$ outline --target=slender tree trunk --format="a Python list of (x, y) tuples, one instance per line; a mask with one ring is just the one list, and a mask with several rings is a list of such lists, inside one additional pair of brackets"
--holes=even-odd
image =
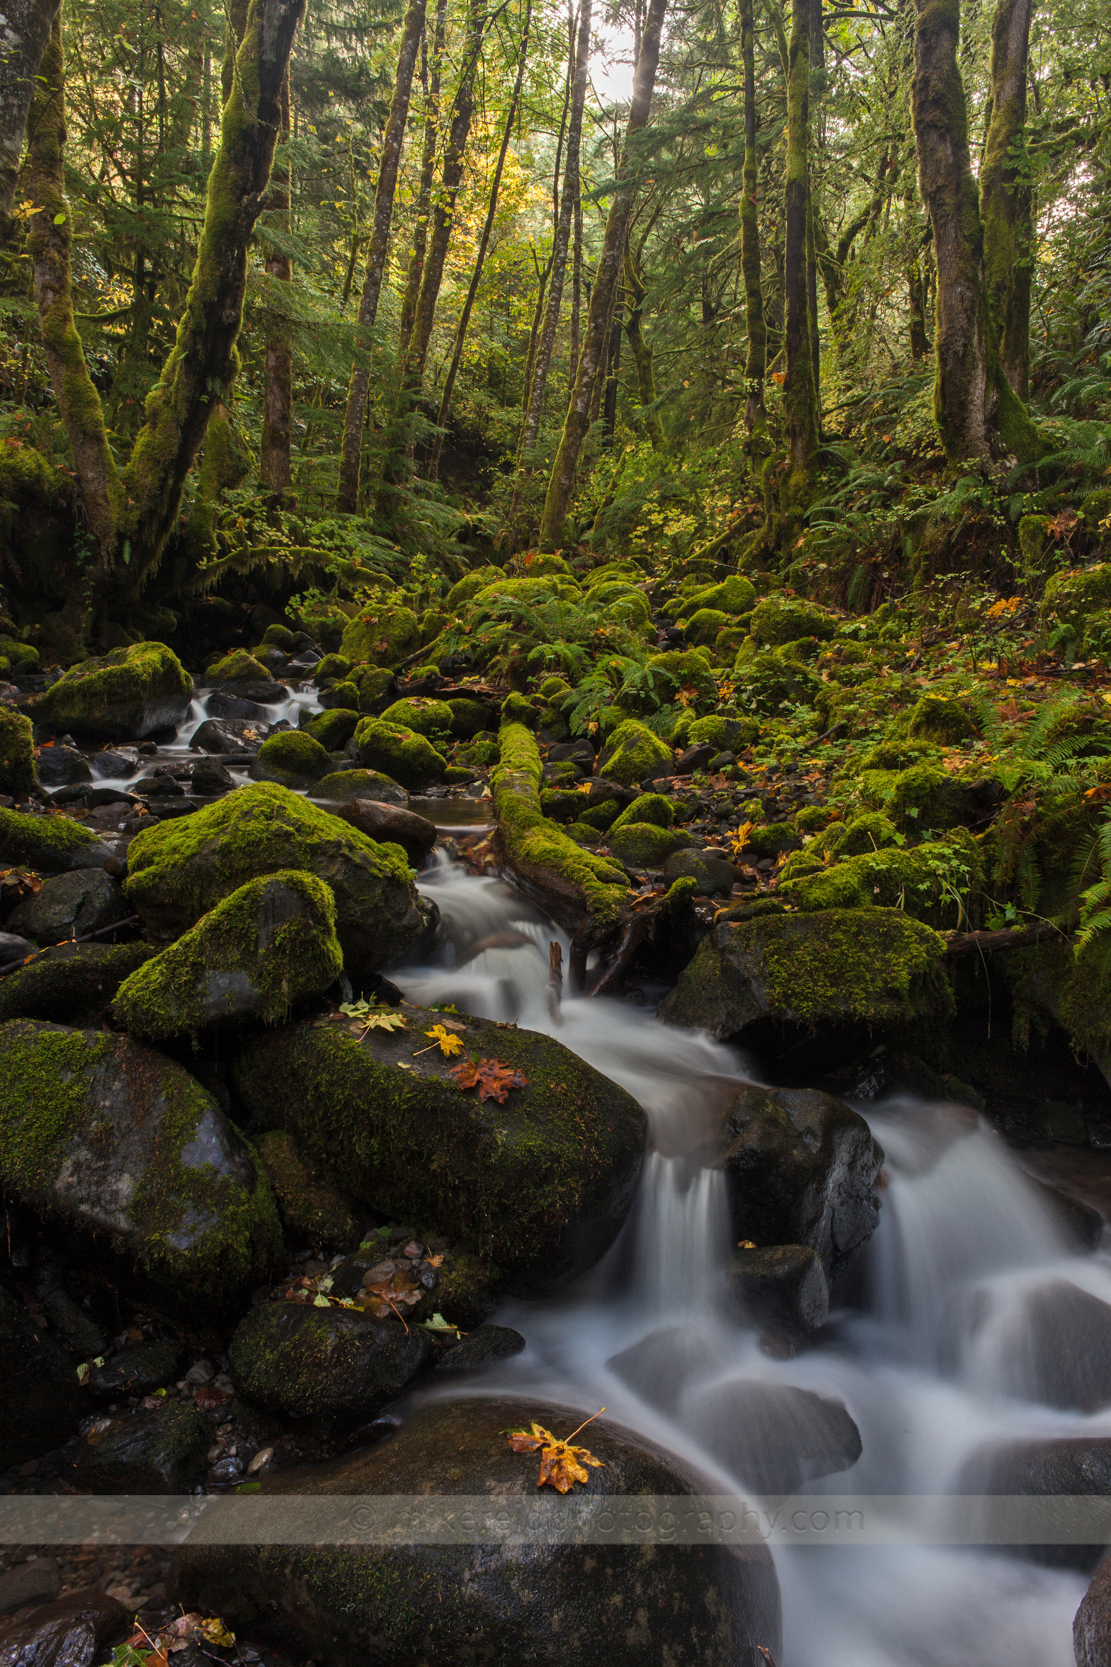
[(581, 0), (577, 41), (575, 45), (565, 167), (559, 210), (556, 222), (546, 308), (534, 365), (529, 403), (521, 439), (520, 456), (524, 464), (535, 447), (542, 418), (547, 384), (558, 326), (570, 245), (574, 207), (579, 200), (581, 133), (588, 74), (591, 20), (591, 0)]
[(607, 444), (611, 444), (615, 434), (619, 386), (620, 356), (623, 323), (624, 299), (622, 289), (620, 285), (615, 287), (614, 307), (610, 331), (610, 341), (607, 359), (607, 371), (602, 404), (602, 413)]
[(620, 279), (636, 183), (634, 163), (635, 136), (647, 124), (658, 62), (661, 36), (667, 0), (649, 0), (634, 78), (631, 106), (593, 290), (574, 386), (546, 496), (540, 534), (540, 549), (558, 549), (571, 501), (580, 450), (589, 427), (589, 414), (595, 378), (607, 347), (611, 304)]
[(426, 89), (427, 104), (424, 128), (413, 247), (407, 272), (399, 332), (399, 358), (404, 359), (412, 332), (423, 275), (439, 129), (439, 104), (441, 89), (442, 66), (446, 34), (447, 0), (438, 0), (434, 38), (430, 82)]
[(789, 55), (785, 213), (785, 338), (786, 362), (783, 386), (789, 465), (784, 485), (783, 509), (792, 521), (807, 490), (818, 441), (817, 400), (810, 329), (807, 248), (810, 27), (810, 0), (794, 0)]
[(526, 5), (517, 72), (491, 187), (487, 211), (467, 295), (457, 328), (452, 356), (446, 378), (437, 419), (438, 434), (435, 441), (428, 471), (430, 478), (436, 478), (443, 444), (444, 432), (470, 320), (482, 273), (495, 218), (502, 175), (520, 100), (526, 66), (531, 18), (531, 0), (526, 0)]
[(52, 22), (59, 0), (4, 0), (3, 22), (0, 26), (0, 249), (7, 242), (13, 227), (12, 213), (28, 116), (40, 67), (50, 39)]
[(658, 412), (655, 408), (658, 397), (654, 379), (653, 350), (644, 338), (642, 323), (647, 293), (637, 255), (630, 246), (626, 256), (624, 275), (629, 304), (624, 326), (632, 355), (637, 378), (638, 397), (641, 408), (640, 419), (654, 450), (663, 451), (666, 444), (662, 423)]
[(767, 334), (763, 304), (758, 199), (757, 117), (755, 87), (754, 20), (753, 0), (741, 0), (741, 33), (745, 137), (740, 223), (741, 227), (741, 262), (745, 291), (747, 343), (745, 374), (747, 389), (745, 423), (749, 434), (763, 426), (765, 413), (763, 386), (766, 374)]
[(819, 209), (815, 199), (815, 179), (811, 159), (812, 146), (810, 140), (812, 130), (816, 128), (819, 133), (818, 145), (822, 144), (820, 109), (825, 86), (824, 26), (822, 0), (811, 0), (809, 25), (810, 33), (810, 74), (809, 111), (807, 127), (808, 156), (807, 161), (807, 289), (809, 316), (809, 331), (815, 390), (817, 426), (820, 434), (821, 424), (821, 378), (820, 337), (818, 319), (818, 293), (815, 227)]
[(987, 300), (999, 345), (1001, 366), (1011, 388), (1024, 401), (1029, 392), (1029, 326), (1032, 268), (1032, 192), (1018, 156), (1025, 134), (1029, 46), (1032, 0), (997, 0), (992, 29), (990, 112), (980, 182), (984, 243), (984, 272)]
[[(292, 352), (288, 322), (278, 318), (270, 328), (266, 348), (263, 417), (260, 453), (260, 478), (272, 493), (284, 494), (291, 486), (292, 373)], [(269, 198), (269, 209), (279, 220), (281, 230), (288, 234), (290, 227), (291, 188), (288, 152), (282, 168), (274, 177)], [(293, 275), (289, 255), (271, 247), (267, 254), (264, 268), (275, 282), (289, 284)], [(281, 94), (282, 140), (288, 145), (290, 130), (289, 77), (287, 71)]]
[(569, 364), (570, 368), (570, 379), (573, 385), (580, 349), (580, 326), (582, 275), (582, 250), (583, 232), (581, 192), (574, 203), (574, 220), (572, 270), (572, 293)]
[(383, 136), (365, 276), (357, 319), (366, 359), (352, 367), (341, 443), (337, 505), (341, 512), (353, 513), (357, 510), (362, 436), (370, 378), (370, 334), (374, 327), (387, 256), (394, 198), (417, 53), (424, 27), (426, 0), (411, 0), (403, 24), (391, 104)]
[(919, 228), (914, 224), (914, 195), (909, 190), (904, 197), (906, 219), (905, 234), (909, 247), (906, 271), (909, 321), (908, 326), (909, 344), (912, 362), (918, 364), (928, 356), (927, 313), (926, 285), (921, 256), (922, 238)]

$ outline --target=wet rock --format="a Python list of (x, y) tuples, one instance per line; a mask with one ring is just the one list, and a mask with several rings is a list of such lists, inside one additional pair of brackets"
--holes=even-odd
[(720, 1369), (724, 1359), (720, 1349), (698, 1327), (681, 1325), (661, 1328), (611, 1357), (606, 1364), (625, 1384), (650, 1405), (673, 1416), (688, 1385), (704, 1380)]
[(86, 1359), (100, 1356), (106, 1348), (105, 1340), (100, 1330), (61, 1286), (53, 1285), (38, 1294), (42, 1308), (51, 1324), (67, 1347)]
[(443, 1353), (439, 1363), (439, 1374), (454, 1374), (480, 1370), (522, 1352), (526, 1347), (526, 1339), (514, 1329), (493, 1324), (485, 1323), (467, 1335), (456, 1345)]
[(732, 1378), (690, 1391), (680, 1403), (683, 1427), (697, 1433), (698, 1440), (747, 1486), (764, 1493), (791, 1493), (806, 1481), (848, 1470), (863, 1452), (859, 1429), (841, 1402), (793, 1386), (743, 1378)]
[(1076, 1667), (1108, 1667), (1111, 1662), (1111, 1560), (1106, 1560), (1100, 1564), (1078, 1609), (1073, 1624), (1073, 1644)]
[(122, 982), (158, 952), (150, 945), (139, 943), (122, 944), (94, 943), (81, 944), (59, 943), (37, 954), (34, 961), (0, 980), (0, 1022), (19, 1017), (82, 1024), (105, 1012)]
[[(272, 714), (268, 707), (252, 700), (224, 692), (219, 692), (211, 694), (205, 703), (209, 721), (232, 721), (259, 729), (269, 726)], [(220, 750), (210, 747), (206, 745), (205, 750)]]
[[(778, 1587), (769, 1553), (763, 1545), (732, 1550), (711, 1546), (534, 1543), (363, 1546), (329, 1544), (325, 1528), (296, 1545), (230, 1546), (204, 1542), (212, 1530), (206, 1516), (174, 1556), (171, 1595), (188, 1608), (204, 1605), (225, 1619), (331, 1667), (355, 1663), (574, 1662), (576, 1667), (736, 1667), (739, 1662), (762, 1664), (756, 1645), (780, 1656)], [(533, 1418), (557, 1433), (570, 1432), (594, 1410), (477, 1396), (420, 1409), (393, 1435), (324, 1469), (263, 1481), (266, 1496), (286, 1496), (299, 1524), (334, 1517), (336, 1495), (491, 1495), (491, 1511), (535, 1505), (538, 1458), (511, 1453), (504, 1429)], [(695, 1486), (674, 1459), (603, 1418), (590, 1425), (590, 1450), (604, 1462), (575, 1493), (577, 1503), (633, 1494), (687, 1496)]]
[(1076, 1249), (1080, 1251), (1092, 1251), (1100, 1245), (1104, 1231), (1104, 1221), (1098, 1210), (1080, 1200), (1033, 1176), (1028, 1176), (1028, 1181), (1034, 1186), (1056, 1221)]
[(370, 800), (383, 804), (405, 806), (408, 802), (408, 795), (405, 789), (391, 778), (372, 770), (353, 769), (332, 772), (314, 785), (312, 797), (327, 802), (343, 803), (354, 800)]
[(367, 769), (385, 774), (413, 792), (443, 781), (446, 762), (443, 756), (422, 733), (399, 724), (387, 723), (372, 716), (361, 720), (353, 738), (360, 764)]
[(298, 1417), (369, 1418), (401, 1393), (433, 1358), (434, 1346), (418, 1326), (409, 1326), (407, 1333), (399, 1320), (379, 1321), (357, 1311), (280, 1301), (257, 1305), (239, 1324), (229, 1349), (232, 1376), (239, 1393), (266, 1409)]
[(245, 1107), (262, 1122), (286, 1127), (309, 1158), (326, 1163), (342, 1151), (344, 1184), (358, 1200), (392, 1214), (403, 1211), (410, 1220), (435, 1222), (504, 1271), (512, 1287), (528, 1292), (555, 1289), (596, 1262), (612, 1242), (630, 1207), (642, 1161), (646, 1130), (644, 1111), (630, 1095), (552, 1038), (470, 1017), (460, 1033), (464, 1056), (503, 1062), (525, 1078), (524, 1086), (507, 1088), (503, 1105), (461, 1089), (450, 1075), (451, 1062), (434, 1048), (415, 1056), (414, 1042), (428, 1048), (425, 1035), (444, 1015), (404, 1004), (405, 1031), (374, 1030), (360, 1042), (344, 1024), (305, 1024), (245, 1042), (234, 1069), (235, 1086)]
[(230, 795), (179, 823), (143, 831), (128, 849), (127, 898), (151, 929), (175, 937), (245, 883), (286, 869), (313, 873), (331, 889), (336, 903), (336, 930), (349, 972), (369, 972), (402, 954), (426, 928), (431, 912), (415, 892), (406, 859), (280, 785), (260, 783)]
[(665, 883), (670, 885), (680, 878), (691, 877), (695, 880), (698, 893), (707, 896), (730, 896), (736, 879), (734, 867), (723, 857), (712, 853), (677, 850), (666, 856), (662, 868)]
[(226, 767), (214, 757), (200, 759), (193, 767), (190, 782), (191, 792), (200, 797), (218, 797), (235, 789), (237, 784)]
[(388, 1255), (383, 1252), (381, 1241), (372, 1240), (342, 1261), (334, 1271), (332, 1291), (335, 1296), (359, 1297), (372, 1269), (387, 1261), (392, 1273), (402, 1269), (413, 1283), (427, 1284), (417, 1304), (406, 1310), (407, 1320), (418, 1323), (430, 1321), (437, 1312), (450, 1324), (470, 1333), (481, 1326), (497, 1305), (500, 1293), (500, 1274), (498, 1269), (457, 1246), (438, 1270), (425, 1270), (424, 1275), (400, 1260), (404, 1247), (396, 1244)]
[(53, 1557), (34, 1557), (0, 1576), (0, 1615), (6, 1615), (29, 1604), (51, 1600), (57, 1596), (61, 1585), (61, 1569)]
[(737, 1249), (727, 1272), (730, 1297), (743, 1318), (776, 1334), (815, 1331), (825, 1324), (829, 1311), (829, 1292), (825, 1271), (820, 1257), (814, 1249), (801, 1245), (778, 1245), (759, 1249)]
[(343, 958), (335, 932), (335, 907), (330, 889), (314, 875), (289, 870), (247, 883), (217, 905), (175, 943), (131, 975), (120, 988), (112, 1005), (115, 1021), (134, 1035), (153, 1041), (195, 1033), (212, 1025), (251, 1018), (270, 1026), (284, 1021), (293, 1008), (330, 987), (343, 968)]
[(275, 734), (264, 742), (250, 768), (250, 774), (255, 780), (276, 782), (290, 788), (310, 788), (332, 769), (329, 755), (321, 743), (305, 732), (292, 730)]
[(93, 778), (113, 778), (126, 779), (135, 775), (138, 765), (138, 753), (131, 750), (104, 749), (92, 757), (91, 764)]
[(436, 842), (436, 826), (424, 817), (394, 805), (365, 798), (358, 798), (338, 806), (335, 814), (374, 840), (398, 844), (404, 849), (412, 864), (417, 867)]
[(134, 794), (144, 799), (157, 799), (171, 797), (183, 797), (186, 789), (171, 775), (164, 772), (157, 772), (140, 778), (134, 785)]
[(75, 748), (54, 745), (40, 748), (35, 759), (36, 773), (41, 784), (50, 789), (88, 783), (93, 779), (88, 758)]
[(876, 1228), (880, 1203), (876, 1182), (884, 1158), (864, 1119), (841, 1101), (815, 1090), (770, 1090), (747, 1085), (739, 1090), (724, 1116), (723, 1147), (717, 1160), (727, 1177), (736, 1239), (751, 1239), (759, 1246), (807, 1246), (819, 1255), (829, 1280), (834, 1281)]
[(672, 774), (684, 776), (706, 769), (720, 749), (712, 743), (704, 743), (690, 747), (676, 758), (672, 767)]
[[(1111, 1493), (1111, 1436), (1084, 1436), (1013, 1441), (985, 1446), (973, 1452), (953, 1486), (956, 1493), (974, 1495), (1048, 1497), (1053, 1501), (1062, 1496), (1105, 1496)], [(1050, 1566), (1091, 1570), (1103, 1555), (1104, 1544), (1016, 1544), (1012, 1552)], [(1053, 1506), (1053, 1516), (1059, 1519), (1060, 1506)]]
[(50, 1603), (42, 1604), (13, 1617), (0, 1628), (0, 1667), (93, 1667), (114, 1640), (122, 1637), (129, 1627), (128, 1612), (121, 1603), (101, 1592), (90, 1589), (70, 1593)]
[(1111, 1404), (1111, 1306), (1064, 1279), (1056, 1278), (1043, 1281), (1027, 1292), (1004, 1319), (995, 1354), (1000, 1385), (1009, 1394), (1059, 1408), (1093, 1412)]
[(105, 1365), (92, 1367), (87, 1386), (90, 1393), (97, 1398), (110, 1400), (132, 1395), (140, 1396), (167, 1383), (175, 1375), (183, 1355), (183, 1346), (178, 1340), (145, 1342), (123, 1349), (106, 1361)]
[(44, 880), (39, 891), (19, 904), (8, 918), (8, 925), (14, 932), (31, 937), (44, 946), (87, 936), (126, 918), (128, 912), (118, 886), (103, 870), (92, 869), (56, 875)]
[(246, 749), (255, 754), (269, 732), (269, 715), (264, 713), (259, 721), (253, 722), (210, 715), (194, 732), (189, 744), (191, 750), (218, 755), (240, 753)]
[[(0, 931), (0, 967), (17, 963), (36, 952), (37, 946), (22, 936), (6, 931)], [(0, 983), (0, 992), (4, 986)]]
[(257, 1141), (258, 1152), (274, 1191), (282, 1221), (289, 1231), (312, 1242), (344, 1250), (358, 1244), (361, 1234), (359, 1221), (350, 1200), (338, 1186), (327, 1168), (309, 1163), (285, 1131), (270, 1131)]
[(41, 695), (31, 698), (25, 709), (32, 721), (91, 740), (140, 740), (169, 726), (176, 726), (188, 713), (192, 697), (192, 681), (171, 650), (161, 643), (136, 643), (71, 667)]
[(209, 708), (211, 712), (213, 700), (223, 700), (229, 698), (266, 707), (284, 703), (289, 697), (289, 689), (283, 684), (265, 676), (227, 682), (216, 686), (214, 693), (209, 699)]
[(78, 869), (101, 869), (113, 855), (111, 848), (80, 824), (64, 816), (26, 814), (0, 807), (0, 859), (7, 865), (29, 867), (40, 873), (58, 873)]
[(83, 801), (86, 807), (91, 810), (110, 805), (123, 807), (136, 805), (139, 801), (136, 795), (116, 787), (104, 786), (89, 789), (84, 795)]
[(76, 1462), (76, 1475), (80, 1485), (100, 1494), (184, 1494), (199, 1484), (206, 1470), (206, 1454), (211, 1441), (211, 1427), (194, 1407), (172, 1400), (157, 1409), (142, 1409), (113, 1423), (106, 1432), (94, 1431), (94, 1444), (85, 1439)]
[(0, 1026), (0, 1187), (10, 1196), (87, 1234), (111, 1234), (114, 1247), (173, 1300), (218, 1308), (232, 1305), (268, 1271), (281, 1239), (273, 1195), (248, 1146), (199, 1083), (175, 1063), (126, 1037), (17, 1019)]
[(85, 1404), (71, 1359), (37, 1332), (28, 1315), (0, 1288), (0, 1416), (0, 1469), (22, 1462), (64, 1443), (76, 1428)]

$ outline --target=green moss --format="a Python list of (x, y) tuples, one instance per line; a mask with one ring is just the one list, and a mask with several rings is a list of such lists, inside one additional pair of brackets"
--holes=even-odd
[(343, 708), (334, 708), (316, 715), (303, 724), (300, 732), (309, 736), (323, 747), (328, 754), (340, 751), (352, 737), (360, 720), (359, 712)]
[(76, 865), (82, 852), (100, 844), (95, 835), (78, 823), (58, 814), (32, 815), (0, 808), (0, 860), (7, 864), (52, 872), (66, 870)]
[(1104, 613), (1111, 605), (1111, 562), (1105, 562), (1086, 568), (1065, 570), (1052, 575), (1046, 585), (1043, 600), (1043, 612), (1049, 618), (1069, 626), (1081, 637), (1090, 618)]
[(35, 722), (52, 727), (56, 732), (97, 740), (140, 739), (169, 724), (178, 722), (189, 709), (193, 682), (171, 650), (161, 643), (141, 642), (71, 668), (43, 694), (27, 704), (26, 712)]
[(424, 735), (404, 726), (387, 723), (380, 719), (368, 717), (361, 720), (354, 736), (361, 764), (367, 768), (388, 775), (410, 790), (416, 790), (443, 781), (446, 761)]
[(796, 830), (791, 823), (782, 822), (762, 825), (750, 830), (747, 843), (759, 859), (776, 857), (782, 852), (796, 850), (799, 845), (799, 838)]
[(739, 719), (717, 714), (713, 714), (700, 718), (692, 716), (687, 726), (683, 745), (688, 746), (711, 744), (721, 750), (741, 750), (754, 742), (759, 734), (759, 722), (754, 719)]
[(584, 796), (577, 791), (545, 789), (540, 792), (539, 803), (544, 816), (559, 824), (565, 824), (575, 821), (586, 807)]
[(631, 822), (611, 831), (609, 844), (615, 855), (627, 868), (655, 870), (661, 868), (665, 859), (675, 851), (689, 847), (694, 843), (690, 835), (682, 831), (647, 822)]
[(507, 578), (503, 576), (476, 593), (471, 600), (470, 611), (477, 615), (499, 601), (506, 600), (532, 605), (552, 598), (574, 600), (580, 597), (580, 588), (572, 578), (555, 574), (550, 577)]
[(361, 701), (358, 685), (352, 681), (337, 682), (323, 689), (320, 696), (320, 704), (323, 709), (328, 710), (336, 709), (358, 711)]
[(713, 645), (720, 631), (733, 625), (730, 616), (721, 611), (703, 608), (698, 610), (689, 617), (685, 626), (685, 631), (689, 640), (697, 644)]
[(731, 575), (720, 584), (695, 589), (676, 611), (675, 617), (680, 622), (690, 614), (702, 609), (718, 610), (732, 617), (748, 613), (754, 608), (756, 601), (756, 591), (750, 581), (739, 575)]
[(125, 1030), (153, 1042), (192, 1033), (221, 1020), (247, 1017), (270, 1026), (284, 1022), (297, 1002), (322, 993), (342, 971), (343, 958), (335, 933), (335, 903), (330, 889), (313, 874), (286, 870), (248, 883), (223, 900), (177, 942), (134, 972), (122, 985), (113, 1003), (113, 1017)]
[(458, 749), (457, 756), (462, 762), (474, 768), (488, 768), (497, 763), (499, 755), (498, 743), (494, 738), (480, 737), (469, 744)]
[(903, 830), (946, 829), (977, 822), (983, 815), (983, 802), (970, 783), (928, 764), (920, 764), (898, 773), (891, 786), (884, 808), (891, 820)]
[(482, 731), (487, 729), (496, 721), (493, 709), (484, 702), (464, 697), (457, 697), (445, 702), (451, 714), (451, 735), (458, 739), (469, 740)]
[(466, 602), (492, 583), (503, 580), (505, 576), (501, 569), (491, 566), (486, 566), (469, 572), (450, 589), (445, 600), (445, 606), (449, 613), (456, 611)]
[(795, 826), (803, 833), (817, 833), (825, 829), (830, 821), (830, 811), (826, 806), (816, 805), (808, 805), (801, 808), (795, 815)]
[(920, 741), (906, 741), (897, 739), (881, 741), (869, 749), (859, 761), (859, 770), (879, 770), (896, 772), (920, 763), (936, 759), (940, 756), (938, 749), (933, 745)]
[(619, 815), (613, 825), (615, 830), (634, 823), (649, 823), (662, 828), (670, 828), (674, 820), (674, 805), (665, 795), (650, 793), (639, 796)]
[(754, 652), (743, 649), (738, 653), (735, 669), (739, 701), (768, 716), (775, 715), (784, 704), (812, 705), (826, 687), (800, 663), (788, 659), (771, 648)]
[(978, 845), (965, 829), (955, 829), (940, 839), (911, 849), (890, 847), (846, 858), (810, 877), (780, 881), (779, 895), (807, 912), (834, 909), (896, 908), (937, 928), (967, 928), (978, 919), (984, 865)]
[(371, 662), (380, 667), (394, 667), (421, 649), (419, 620), (409, 608), (382, 607), (365, 610), (348, 623), (343, 633), (339, 652), (353, 664)]
[(752, 619), (752, 634), (757, 644), (763, 647), (781, 646), (806, 636), (828, 641), (834, 636), (839, 622), (837, 616), (819, 605), (797, 597), (791, 598), (780, 593), (761, 598), (754, 608)]
[(716, 704), (718, 698), (717, 687), (708, 659), (694, 650), (668, 650), (648, 657), (646, 665), (649, 669), (664, 674), (670, 687), (668, 692), (671, 697), (681, 688), (687, 687), (695, 689), (697, 701), (704, 703)]
[(614, 918), (629, 893), (623, 872), (610, 862), (582, 851), (569, 836), (544, 817), (538, 799), (543, 770), (534, 736), (521, 724), (506, 724), (500, 732), (500, 765), (492, 778), (492, 791), (501, 839), (514, 867), (526, 878), (534, 874), (546, 886), (556, 885), (572, 904), (601, 922)]
[(0, 791), (17, 799), (25, 797), (35, 783), (33, 728), (29, 720), (21, 713), (0, 703)]
[(643, 781), (653, 775), (667, 773), (673, 765), (671, 749), (647, 727), (633, 719), (627, 719), (608, 738), (599, 757), (598, 772), (621, 784), (630, 785)]
[(522, 694), (514, 692), (506, 696), (500, 708), (500, 719), (502, 724), (521, 724), (533, 729), (537, 727), (539, 719), (539, 712), (534, 702)]
[(322, 778), (331, 769), (331, 760), (324, 746), (304, 731), (285, 731), (271, 737), (263, 743), (250, 768), (250, 774), (254, 780), (277, 783), (287, 787), (303, 787)]
[(620, 811), (620, 801), (615, 798), (608, 798), (581, 810), (578, 820), (581, 824), (592, 827), (602, 832), (606, 832), (613, 826)]
[(903, 842), (893, 822), (881, 812), (869, 812), (842, 823), (834, 824), (824, 835), (815, 840), (810, 848), (815, 851), (833, 850), (839, 857), (862, 855)]
[(355, 667), (350, 679), (356, 686), (359, 696), (359, 710), (363, 712), (367, 711), (388, 692), (394, 681), (393, 672), (387, 668), (374, 665), (361, 665)]
[(286, 627), (276, 624), (271, 624), (263, 633), (261, 641), (262, 645), (272, 645), (277, 647), (287, 654), (292, 653), (296, 646), (296, 638), (294, 633)]
[(581, 820), (577, 820), (566, 825), (565, 832), (577, 845), (589, 847), (598, 847), (603, 843), (604, 835), (599, 829)]
[(313, 680), (319, 685), (327, 681), (339, 682), (345, 680), (353, 669), (352, 662), (341, 654), (327, 654), (313, 667)]
[(453, 720), (452, 710), (446, 703), (429, 697), (409, 697), (395, 702), (382, 713), (380, 721), (414, 731), (431, 739), (446, 738), (451, 733)]
[(140, 943), (116, 945), (90, 944), (61, 944), (47, 948), (26, 965), (0, 979), (0, 1022), (22, 1017), (73, 1024), (97, 1019), (107, 1008), (123, 980), (158, 952), (149, 945)]
[(0, 635), (0, 653), (9, 663), (9, 667), (21, 670), (38, 666), (40, 661), (40, 651), (32, 644), (4, 635)]
[(274, 1192), (282, 1219), (288, 1231), (317, 1245), (348, 1251), (358, 1248), (361, 1235), (357, 1219), (349, 1202), (339, 1190), (329, 1172), (309, 1163), (302, 1155), (289, 1135), (281, 1131), (273, 1131), (263, 1135), (258, 1142), (258, 1153)]
[(313, 797), (334, 802), (348, 802), (355, 799), (364, 798), (387, 802), (404, 803), (407, 798), (406, 790), (391, 777), (369, 770), (353, 769), (331, 773), (316, 783), (313, 789)]
[(978, 726), (973, 718), (957, 700), (936, 695), (925, 695), (917, 703), (909, 715), (907, 734), (911, 739), (939, 745), (957, 745), (979, 734)]
[(242, 681), (268, 682), (272, 680), (270, 671), (247, 650), (237, 648), (206, 667), (204, 675), (206, 682), (212, 685), (220, 685)]

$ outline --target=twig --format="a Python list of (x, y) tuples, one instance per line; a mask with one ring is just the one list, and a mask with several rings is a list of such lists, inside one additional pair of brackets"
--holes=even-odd
[(22, 960), (0, 966), (0, 978), (7, 976), (27, 966), (45, 954), (51, 948), (60, 948), (70, 944), (79, 944), (88, 942), (124, 928), (139, 924), (141, 917), (133, 916), (82, 936), (65, 940), (60, 944), (45, 946)]
[(549, 975), (547, 985), (547, 1000), (549, 1016), (554, 1023), (561, 1023), (562, 971), (562, 946), (556, 939), (549, 942)]
[(1065, 937), (1061, 929), (1050, 922), (1039, 922), (1025, 927), (992, 931), (955, 932), (944, 934), (948, 955), (958, 955), (978, 951), (982, 953), (1021, 947), (1057, 936)]

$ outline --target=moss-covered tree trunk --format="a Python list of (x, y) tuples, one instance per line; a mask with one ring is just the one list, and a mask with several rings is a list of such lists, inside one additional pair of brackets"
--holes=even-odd
[(755, 86), (754, 15), (753, 0), (741, 0), (740, 11), (745, 139), (740, 217), (741, 263), (745, 294), (747, 345), (745, 370), (746, 394), (745, 424), (750, 434), (764, 425), (764, 387), (767, 365), (767, 331), (763, 304), (759, 222), (757, 127), (757, 111)]
[[(273, 321), (267, 334), (262, 427), (259, 464), (260, 479), (273, 493), (282, 494), (288, 491), (292, 480), (291, 461), (293, 360), (289, 326), (285, 317), (279, 315)], [(290, 228), (291, 186), (289, 156), (275, 173), (267, 207), (278, 223), (279, 232), (288, 236)], [(289, 284), (292, 279), (292, 263), (288, 252), (274, 245), (267, 250), (265, 264), (267, 275), (276, 283)], [(290, 131), (289, 79), (287, 71), (282, 90), (282, 142), (288, 142)]]
[(14, 224), (12, 214), (24, 139), (33, 92), (50, 36), (58, 0), (5, 0), (0, 28), (0, 249), (7, 242)]
[(1032, 0), (997, 0), (992, 29), (990, 110), (980, 181), (984, 242), (984, 278), (992, 324), (998, 341), (1001, 366), (1011, 388), (1021, 401), (1027, 399), (1029, 383), (1029, 324), (1032, 269), (1032, 192), (1022, 166), (1022, 147), (1025, 134), (1029, 43)]
[(788, 532), (795, 526), (809, 489), (818, 439), (817, 397), (811, 336), (807, 256), (810, 47), (811, 8), (808, 0), (793, 0), (787, 92), (787, 142), (785, 196), (785, 327), (784, 331), (785, 363), (783, 395), (788, 455), (781, 490), (781, 509)]
[(663, 427), (656, 405), (658, 398), (654, 377), (653, 348), (644, 340), (643, 319), (647, 296), (638, 253), (630, 246), (626, 256), (624, 275), (628, 304), (624, 325), (634, 363), (640, 408), (639, 419), (655, 451), (662, 451), (666, 445)]
[(413, 330), (423, 274), (439, 131), (439, 113), (443, 56), (446, 38), (447, 0), (438, 0), (431, 65), (426, 74), (424, 47), (422, 42), (422, 77), (425, 93), (425, 116), (412, 248), (408, 265), (400, 319), (398, 349), (399, 357), (403, 359)]
[(579, 455), (590, 424), (590, 411), (595, 381), (607, 351), (613, 298), (620, 279), (636, 183), (634, 167), (635, 136), (648, 121), (659, 55), (661, 35), (667, 0), (649, 0), (635, 72), (629, 117), (620, 158), (573, 389), (545, 499), (540, 534), (540, 549), (553, 550), (559, 547), (573, 492)]
[(349, 387), (340, 450), (338, 508), (351, 514), (357, 509), (362, 436), (370, 378), (370, 334), (374, 327), (387, 258), (391, 222), (403, 141), (408, 115), (413, 75), (425, 22), (426, 0), (411, 0), (403, 22), (390, 109), (383, 134), (365, 276), (360, 301), (358, 324), (362, 337), (363, 357), (353, 366)]

